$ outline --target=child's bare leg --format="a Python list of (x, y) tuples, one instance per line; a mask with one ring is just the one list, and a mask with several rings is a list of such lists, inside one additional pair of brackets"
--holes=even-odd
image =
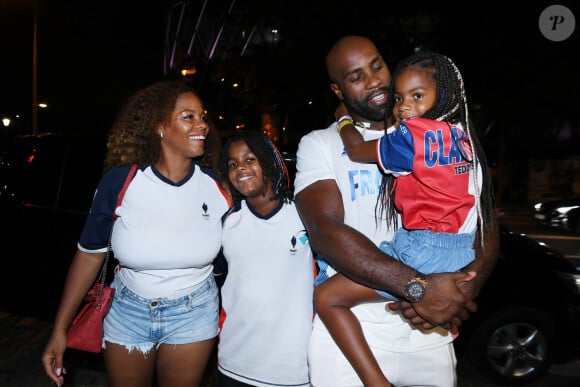
[(349, 361), (361, 379), (365, 386), (392, 386), (382, 371), (363, 335), (362, 327), (350, 308), (364, 302), (385, 301), (375, 290), (359, 284), (340, 274), (337, 274), (315, 288), (314, 294), (315, 306), (320, 317), (327, 327), (331, 335), (345, 356)]

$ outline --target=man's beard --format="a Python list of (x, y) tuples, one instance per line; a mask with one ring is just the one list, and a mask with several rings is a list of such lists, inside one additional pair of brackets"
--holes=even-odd
[(350, 98), (346, 95), (344, 95), (344, 103), (350, 114), (358, 116), (365, 120), (377, 122), (384, 121), (386, 117), (386, 111), (387, 105), (385, 104), (378, 106), (372, 106), (368, 103), (371, 97), (365, 97), (363, 100), (359, 101)]

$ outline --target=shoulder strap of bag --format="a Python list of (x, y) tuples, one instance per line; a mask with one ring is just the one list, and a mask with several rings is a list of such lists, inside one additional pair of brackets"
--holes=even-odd
[[(117, 207), (120, 206), (125, 193), (132, 179), (136, 173), (138, 167), (138, 163), (134, 163), (131, 167), (123, 185), (118, 195), (116, 204), (113, 213), (113, 217), (114, 221), (118, 217), (115, 212)], [(98, 281), (99, 281), (101, 286), (99, 293), (99, 305), (100, 303), (100, 298), (105, 285), (106, 276), (109, 257), (112, 250), (111, 242), (111, 238), (113, 230), (113, 227), (111, 227), (111, 231), (109, 236), (107, 252), (105, 258)]]
[(118, 217), (115, 213), (116, 208), (121, 205), (122, 200), (127, 189), (132, 179), (136, 173), (138, 167), (138, 163), (134, 163), (131, 167), (124, 183), (118, 195), (117, 202), (115, 209), (113, 213), (113, 218), (115, 219)]

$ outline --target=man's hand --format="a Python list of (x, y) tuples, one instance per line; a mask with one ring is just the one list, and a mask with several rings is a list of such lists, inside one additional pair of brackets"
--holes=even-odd
[(427, 276), (427, 290), (423, 299), (416, 303), (412, 304), (405, 301), (400, 301), (387, 304), (388, 308), (393, 311), (398, 311), (415, 326), (428, 329), (439, 326), (449, 330), (453, 326), (458, 327), (462, 325), (462, 322), (469, 318), (469, 314), (477, 311), (477, 304), (460, 290), (458, 286), (459, 283), (471, 281), (476, 277), (476, 272), (465, 272), (432, 274)]
[[(482, 245), (480, 231), (476, 232), (474, 244), (476, 259), (464, 268), (460, 276), (455, 278), (455, 286), (449, 282), (445, 285), (434, 281), (453, 281), (452, 277), (447, 277), (450, 273), (429, 276), (428, 288), (424, 299), (417, 303), (413, 304), (403, 301), (387, 304), (390, 311), (398, 311), (414, 325), (426, 329), (433, 328), (436, 324), (448, 329), (450, 325), (460, 326), (468, 318), (470, 313), (477, 311), (477, 305), (472, 299), (476, 297), (487, 279), (493, 270), (499, 253), (499, 227), (496, 213), (492, 219), (492, 229), (485, 232), (485, 250)], [(429, 289), (434, 289), (435, 294), (439, 295), (439, 299), (432, 301), (434, 294), (429, 295)], [(448, 316), (448, 321), (442, 322), (444, 316)], [(438, 276), (446, 276), (446, 279), (439, 279)], [(438, 316), (437, 320), (430, 316)], [(449, 301), (453, 304), (445, 304)], [(440, 294), (439, 290), (445, 292)], [(446, 312), (445, 308), (450, 308)], [(440, 298), (444, 295), (445, 299)]]

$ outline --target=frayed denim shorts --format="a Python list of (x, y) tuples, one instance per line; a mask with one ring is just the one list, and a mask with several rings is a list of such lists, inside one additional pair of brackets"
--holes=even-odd
[(157, 348), (162, 344), (185, 344), (207, 340), (216, 337), (218, 333), (218, 322), (219, 306), (218, 289), (213, 276), (209, 276), (207, 280), (199, 284), (197, 288), (190, 294), (177, 299), (146, 299), (139, 296), (126, 287), (116, 278), (111, 285), (116, 290), (111, 308), (104, 320), (103, 349), (107, 342), (118, 344), (126, 347), (129, 352), (136, 349), (144, 354), (148, 353), (153, 347)]

